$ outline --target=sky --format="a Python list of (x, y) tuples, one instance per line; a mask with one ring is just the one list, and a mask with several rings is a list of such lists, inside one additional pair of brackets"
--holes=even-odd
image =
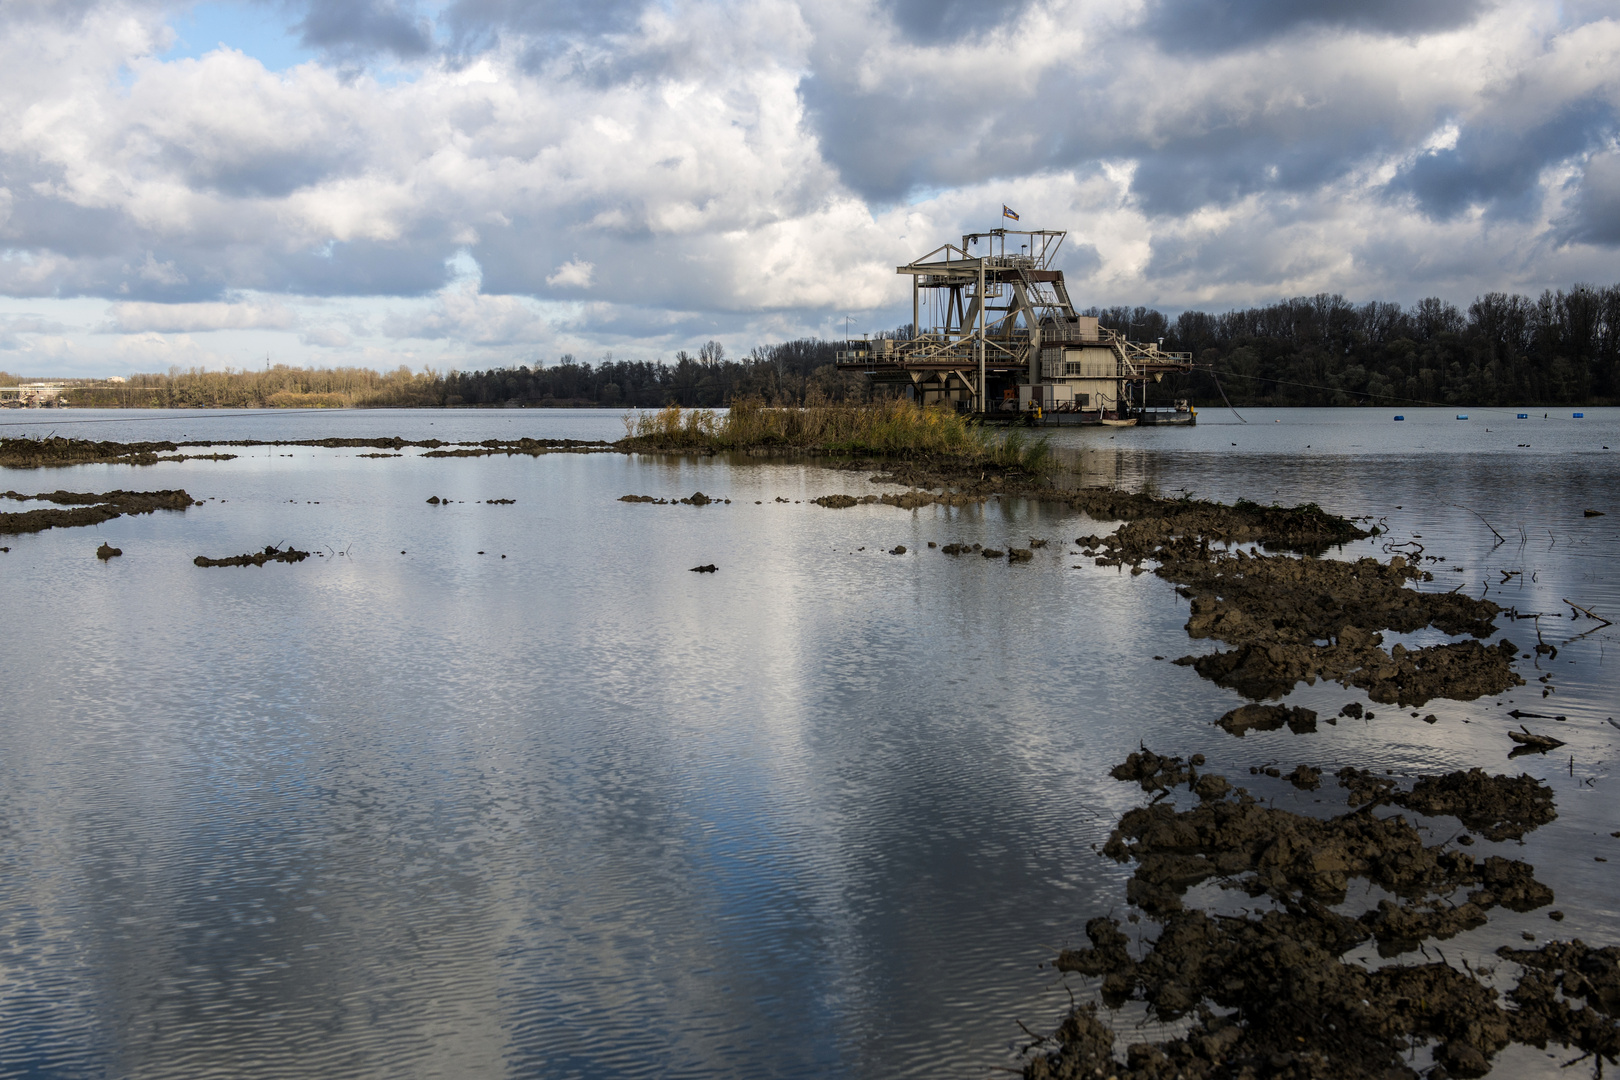
[(1059, 260), (1076, 303), (1216, 310), (1323, 292), (1408, 303), (1431, 294), (1464, 306), (1479, 294), (1620, 282), (1620, 11), (1590, 0), (815, 0), (209, 0), (7, 0), (0, 4), (0, 371), (47, 377), (289, 364), (450, 370), (613, 358), (651, 361), (719, 339), (732, 354), (785, 338), (877, 331), (909, 321), (909, 286), (893, 267), (1018, 212), (1024, 227), (1068, 230)]

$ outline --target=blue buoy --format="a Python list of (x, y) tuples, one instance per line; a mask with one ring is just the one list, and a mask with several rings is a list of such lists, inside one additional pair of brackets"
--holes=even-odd
[(1468, 420), (1468, 414), (1457, 414), (1455, 418), (1458, 420), (1464, 421)]
[(1584, 418), (1584, 412), (1573, 412), (1573, 418)]
[(1404, 415), (1397, 415), (1393, 417), (1395, 421), (1404, 421), (1405, 419)]
[(1518, 413), (1515, 418), (1522, 419), (1528, 418), (1528, 414), (1524, 413)]

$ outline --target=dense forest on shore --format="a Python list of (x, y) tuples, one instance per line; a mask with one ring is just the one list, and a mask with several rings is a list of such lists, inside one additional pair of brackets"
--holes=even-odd
[[(1608, 404), (1620, 402), (1620, 287), (1575, 286), (1568, 291), (1546, 292), (1538, 299), (1495, 292), (1480, 297), (1464, 311), (1433, 297), (1406, 308), (1386, 301), (1357, 304), (1328, 293), (1218, 314), (1187, 310), (1173, 320), (1146, 306), (1087, 310), (1137, 341), (1162, 340), (1164, 349), (1192, 353), (1198, 364), (1211, 366), (1233, 405), (1316, 406), (1374, 404), (1506, 405)], [(778, 405), (867, 400), (871, 393), (863, 377), (834, 368), (835, 341), (803, 339), (762, 346), (735, 358), (716, 340), (666, 362), (602, 360), (593, 364), (565, 355), (553, 364), (450, 373), (273, 367), (265, 371), (183, 371), (131, 376), (125, 384), (76, 386), (67, 398), (74, 405), (108, 407), (510, 406), (545, 407), (717, 407), (743, 397)], [(1222, 400), (1209, 374), (1168, 376), (1152, 390), (1152, 401), (1186, 396), (1203, 405)], [(878, 335), (909, 337), (909, 326)]]

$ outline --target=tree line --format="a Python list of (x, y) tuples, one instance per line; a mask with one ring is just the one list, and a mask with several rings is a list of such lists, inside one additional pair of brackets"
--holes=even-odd
[[(1497, 405), (1524, 404), (1610, 404), (1620, 401), (1620, 286), (1577, 285), (1566, 291), (1546, 291), (1538, 298), (1494, 292), (1478, 297), (1465, 312), (1437, 298), (1426, 298), (1409, 307), (1387, 302), (1352, 303), (1337, 294), (1322, 294), (1214, 315), (1200, 311), (1185, 311), (1172, 322), (1156, 311), (1139, 308), (1091, 312), (1138, 340), (1164, 340), (1165, 348), (1192, 353), (1197, 364), (1211, 367), (1234, 404), (1296, 406), (1375, 404)], [(1221, 400), (1209, 375), (1167, 377), (1165, 389), (1206, 402)]]
[[(1620, 402), (1620, 286), (1579, 285), (1535, 298), (1495, 292), (1479, 297), (1464, 311), (1435, 297), (1407, 307), (1388, 302), (1353, 303), (1334, 293), (1215, 314), (1190, 309), (1172, 319), (1146, 306), (1095, 308), (1084, 311), (1136, 341), (1160, 341), (1166, 350), (1189, 352), (1205, 371), (1170, 375), (1152, 390), (1152, 398), (1187, 397), (1203, 405), (1219, 403), (1222, 389), (1234, 405), (1317, 406), (1376, 404), (1498, 405), (1601, 404)], [(807, 338), (756, 347), (733, 357), (719, 341), (708, 341), (693, 354), (680, 350), (671, 361), (616, 361), (610, 353), (594, 364), (565, 353), (557, 362), (475, 371), (381, 373), (360, 368), (306, 369), (278, 365), (262, 371), (181, 371), (133, 376), (125, 383), (74, 388), (69, 403), (88, 406), (203, 407), (343, 406), (720, 407), (744, 397), (776, 405), (868, 401), (874, 393), (863, 376), (835, 369), (836, 342)], [(876, 336), (907, 338), (912, 327), (903, 326)]]

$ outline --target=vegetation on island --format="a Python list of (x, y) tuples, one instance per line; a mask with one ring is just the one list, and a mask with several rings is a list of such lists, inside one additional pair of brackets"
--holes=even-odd
[(812, 399), (805, 407), (777, 407), (759, 398), (737, 399), (725, 413), (670, 405), (663, 409), (625, 415), (626, 437), (615, 445), (623, 450), (659, 452), (700, 451), (779, 451), (898, 458), (926, 458), (977, 463), (1039, 475), (1049, 464), (1049, 448), (1045, 439), (1031, 440), (1019, 429), (994, 432), (950, 408), (921, 406), (903, 399), (889, 399), (862, 405)]

